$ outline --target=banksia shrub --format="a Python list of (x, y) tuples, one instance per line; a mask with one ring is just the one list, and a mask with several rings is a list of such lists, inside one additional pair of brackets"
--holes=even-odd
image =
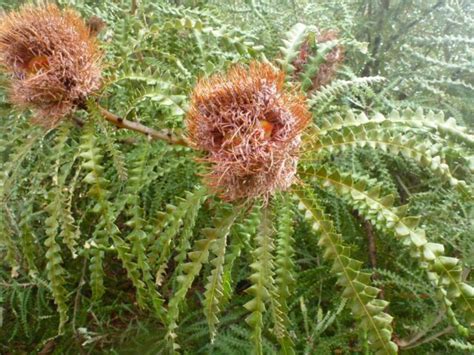
[(193, 93), (187, 120), (189, 139), (192, 145), (206, 153), (204, 160), (210, 163), (211, 169), (205, 178), (209, 186), (225, 200), (230, 201), (253, 198), (260, 196), (266, 199), (275, 191), (287, 189), (293, 182), (295, 177), (301, 133), (309, 121), (310, 116), (305, 106), (305, 100), (303, 96), (284, 88), (284, 73), (275, 69), (270, 64), (252, 63), (248, 69), (242, 66), (234, 66), (224, 75), (216, 75), (199, 81)]
[(95, 40), (89, 28), (74, 10), (60, 10), (56, 5), (45, 4), (37, 6), (26, 5), (18, 11), (3, 15), (0, 19), (0, 60), (3, 68), (11, 77), (9, 88), (11, 102), (19, 106), (33, 108), (36, 112), (35, 121), (46, 127), (53, 127), (76, 106), (82, 106), (87, 96), (99, 88), (100, 84), (101, 70), (99, 62), (100, 54)]
[[(338, 33), (334, 30), (327, 30), (318, 35), (316, 39), (317, 52), (314, 54), (322, 56), (323, 60), (316, 73), (311, 79), (312, 83), (310, 90), (317, 90), (331, 82), (335, 75), (337, 70), (344, 59), (344, 48), (339, 43), (332, 46), (327, 42), (333, 42), (338, 40)], [(306, 40), (301, 47), (299, 55), (296, 59), (293, 64), (295, 68), (295, 74), (298, 75), (304, 71), (304, 66), (307, 64), (313, 49), (309, 40)]]

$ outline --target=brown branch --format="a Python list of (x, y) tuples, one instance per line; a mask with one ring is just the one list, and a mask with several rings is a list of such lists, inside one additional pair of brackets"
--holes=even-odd
[(454, 328), (452, 326), (448, 326), (442, 330), (432, 335), (420, 340), (421, 337), (416, 339), (415, 341), (407, 342), (406, 343), (402, 340), (398, 345), (400, 349), (408, 350), (433, 341), (440, 337), (450, 333), (453, 332)]
[(73, 332), (75, 335), (75, 341), (81, 354), (85, 354), (85, 352), (81, 345), (81, 342), (80, 335), (77, 330), (76, 325), (76, 323), (77, 313), (80, 305), (81, 291), (82, 288), (85, 283), (85, 276), (87, 269), (87, 258), (84, 258), (81, 276), (77, 289), (75, 298), (74, 303), (72, 323), (72, 328)]
[(431, 330), (436, 326), (444, 319), (445, 313), (443, 310), (442, 312), (438, 313), (438, 314), (435, 320), (431, 323), (427, 329), (422, 330), (419, 332), (415, 334), (409, 339), (400, 339), (398, 343), (398, 345), (402, 348), (406, 348), (412, 346), (415, 344), (422, 338)]
[(51, 354), (53, 353), (56, 346), (56, 341), (54, 337), (46, 342), (44, 346), (38, 353), (38, 355), (46, 355)]
[(399, 31), (393, 35), (388, 39), (387, 44), (383, 47), (384, 51), (388, 51), (396, 42), (399, 38), (408, 33), (410, 29), (422, 21), (435, 10), (439, 7), (443, 5), (444, 5), (445, 1), (443, 0), (439, 0), (439, 1), (414, 20), (407, 24), (403, 24), (402, 29), (403, 27), (403, 31)]
[[(376, 24), (375, 35), (372, 46), (370, 59), (366, 64), (363, 70), (363, 76), (371, 75), (371, 71), (378, 71), (380, 46), (382, 46), (383, 38), (383, 28), (387, 17), (386, 14), (389, 10), (390, 2), (389, 0), (383, 0), (382, 5), (377, 12), (378, 19)], [(368, 35), (370, 40), (370, 30)]]
[(363, 223), (364, 229), (367, 235), (368, 240), (369, 256), (370, 263), (372, 268), (376, 268), (377, 267), (376, 248), (375, 239), (372, 225), (368, 221), (364, 221)]
[(175, 135), (169, 131), (158, 131), (137, 122), (130, 121), (114, 114), (104, 108), (100, 106), (97, 106), (99, 112), (105, 119), (119, 128), (123, 128), (135, 131), (143, 134), (147, 136), (151, 139), (158, 140), (162, 140), (167, 142), (171, 144), (175, 144), (185, 146), (189, 146), (189, 144), (185, 137)]
[[(362, 225), (368, 240), (368, 246), (369, 260), (371, 268), (375, 269), (377, 266), (377, 256), (376, 243), (375, 238), (376, 238), (374, 230), (372, 225), (370, 221), (366, 220), (356, 211), (354, 211), (353, 214), (359, 221)], [(379, 296), (380, 299), (384, 299), (384, 290), (383, 286), (379, 286), (380, 289)], [(378, 273), (374, 272), (371, 279), (376, 280), (380, 278)]]
[[(363, 221), (363, 226), (367, 236), (368, 242), (369, 256), (370, 264), (373, 269), (377, 268), (377, 253), (376, 246), (375, 235), (372, 224), (367, 220)], [(385, 299), (384, 287), (380, 285), (379, 288), (380, 288), (379, 299)], [(379, 274), (375, 271), (371, 279), (375, 280), (380, 278)]]
[(32, 283), (14, 283), (12, 284), (4, 282), (0, 282), (0, 286), (4, 288), (11, 288), (18, 287), (27, 288), (32, 287), (36, 287), (39, 285)]
[(138, 8), (138, 0), (132, 0), (132, 2), (130, 12), (131, 15), (135, 15), (136, 12)]
[(419, 342), (406, 347), (403, 349), (410, 349), (433, 341), (440, 337), (450, 333), (454, 331), (454, 329), (452, 326), (448, 326), (448, 327), (430, 336)]
[(371, 60), (367, 62), (362, 72), (364, 76), (370, 75), (374, 75), (380, 72), (379, 68), (383, 61), (383, 55), (391, 49), (393, 45), (397, 43), (397, 41), (408, 33), (411, 29), (422, 21), (440, 6), (444, 5), (445, 0), (440, 0), (428, 9), (414, 20), (401, 26), (400, 30), (395, 32), (394, 34), (385, 39), (382, 34), (385, 24), (384, 20), (389, 16), (388, 12), (389, 8), (389, 0), (384, 0), (381, 9), (377, 15), (378, 17), (377, 26), (375, 32), (377, 34), (374, 39), (374, 43), (372, 45)]

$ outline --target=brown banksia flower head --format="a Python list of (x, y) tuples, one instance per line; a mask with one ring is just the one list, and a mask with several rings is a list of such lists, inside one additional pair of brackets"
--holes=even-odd
[(37, 6), (27, 5), (14, 12), (2, 15), (0, 19), (0, 63), (2, 67), (11, 77), (9, 88), (11, 102), (22, 107), (30, 107), (36, 111), (35, 122), (47, 127), (53, 127), (67, 114), (75, 107), (83, 105), (86, 97), (99, 88), (101, 79), (100, 55), (95, 38), (91, 34), (90, 29), (75, 11), (69, 9), (61, 10), (54, 4), (43, 4)]
[[(330, 83), (334, 77), (338, 68), (344, 60), (344, 47), (337, 43), (324, 57), (324, 62), (319, 67), (317, 74), (312, 79), (311, 90), (318, 90), (322, 87)], [(299, 75), (304, 70), (304, 66), (308, 63), (309, 58), (311, 54), (317, 55), (317, 53), (311, 53), (312, 49), (308, 39), (302, 45), (298, 56), (292, 64), (295, 66), (295, 75)], [(338, 33), (334, 30), (328, 30), (319, 34), (316, 38), (317, 45), (320, 45), (330, 41), (336, 41), (338, 38)]]
[(90, 36), (98, 36), (100, 32), (102, 32), (106, 27), (107, 26), (105, 21), (100, 18), (96, 16), (92, 16), (86, 21), (86, 25), (88, 26), (90, 32)]
[(253, 62), (248, 69), (242, 66), (234, 66), (224, 75), (215, 75), (207, 79), (200, 80), (194, 90), (187, 119), (188, 137), (193, 146), (206, 152), (206, 159), (211, 165), (210, 171), (205, 177), (207, 184), (225, 200), (231, 201), (256, 197), (260, 196), (267, 200), (275, 191), (288, 189), (295, 177), (301, 133), (311, 118), (305, 104), (305, 99), (302, 95), (284, 88), (284, 73), (267, 64)]

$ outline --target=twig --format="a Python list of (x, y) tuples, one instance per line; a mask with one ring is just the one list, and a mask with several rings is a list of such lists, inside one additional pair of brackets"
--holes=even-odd
[(119, 128), (123, 128), (135, 131), (143, 134), (149, 137), (150, 139), (161, 140), (165, 141), (169, 143), (174, 144), (185, 146), (189, 146), (188, 141), (182, 136), (177, 136), (169, 131), (158, 131), (137, 122), (130, 121), (114, 114), (104, 108), (100, 106), (97, 106), (99, 112), (105, 119)]
[(451, 326), (448, 326), (448, 327), (428, 337), (421, 341), (417, 342), (414, 343), (404, 347), (400, 346), (401, 348), (406, 349), (410, 349), (432, 341), (446, 334), (450, 333), (455, 329)]
[[(373, 269), (377, 268), (377, 253), (376, 248), (375, 235), (372, 224), (367, 220), (366, 220), (357, 213), (355, 210), (353, 213), (362, 225), (368, 240), (368, 246), (369, 258), (370, 264)], [(384, 290), (383, 286), (379, 286), (380, 289), (379, 296), (380, 299), (384, 299)], [(378, 273), (374, 272), (372, 278), (373, 280), (380, 279)]]
[[(369, 256), (370, 264), (373, 269), (377, 268), (377, 255), (375, 237), (372, 224), (366, 220), (362, 223), (367, 236), (368, 242)], [(384, 299), (384, 288), (381, 284), (379, 287), (380, 288), (379, 297), (380, 299)], [(375, 280), (380, 278), (378, 273), (374, 272), (372, 279)]]
[(131, 15), (135, 15), (136, 12), (138, 8), (138, 0), (132, 0), (132, 2), (130, 12)]
[[(443, 311), (438, 314), (436, 318), (430, 325), (430, 326), (423, 330), (415, 334), (409, 339), (405, 340), (406, 339), (401, 339), (398, 341), (398, 345), (400, 348), (407, 349), (421, 344), (426, 342), (426, 340), (421, 340), (423, 341), (419, 342), (421, 338), (422, 338), (431, 330), (436, 326), (443, 320), (445, 316), (445, 312)], [(432, 337), (428, 337), (430, 338), (425, 338), (428, 339), (435, 339)]]
[[(422, 21), (440, 6), (444, 5), (445, 1), (443, 0), (439, 0), (439, 1), (420, 15), (414, 20), (409, 23), (403, 24), (402, 29), (398, 31), (390, 37), (385, 39), (380, 34), (375, 36), (371, 54), (372, 59), (366, 64), (362, 72), (364, 76), (368, 76), (371, 73), (375, 73), (379, 72), (379, 67), (383, 60), (381, 54), (385, 53), (396, 44), (400, 47), (400, 45), (397, 41), (404, 36), (415, 26)], [(390, 4), (389, 0), (382, 0), (382, 7), (378, 15), (379, 19), (377, 22), (377, 29), (376, 33), (381, 33), (384, 23), (384, 19), (387, 18), (387, 13)]]
[(23, 288), (33, 287), (37, 287), (38, 285), (34, 283), (15, 283), (11, 284), (4, 282), (0, 282), (0, 286), (4, 288), (22, 287)]
[(84, 258), (81, 277), (78, 286), (75, 297), (74, 304), (72, 323), (72, 328), (73, 332), (75, 335), (75, 340), (81, 352), (81, 354), (84, 353), (83, 349), (82, 349), (80, 340), (77, 333), (76, 326), (76, 322), (77, 312), (80, 305), (80, 299), (82, 286), (85, 284), (85, 275), (87, 268), (87, 258)]
[(395, 177), (401, 188), (401, 191), (399, 191), (404, 193), (400, 193), (401, 202), (404, 204), (406, 203), (411, 194), (409, 190), (402, 180), (399, 175), (395, 175)]
[(409, 23), (402, 26), (403, 30), (404, 31), (399, 31), (395, 33), (389, 38), (388, 37), (387, 44), (383, 47), (384, 51), (388, 51), (396, 42), (399, 38), (407, 33), (413, 27), (422, 21), (430, 14), (439, 7), (443, 5), (444, 5), (445, 1), (443, 0), (439, 0), (438, 2), (428, 9), (414, 20)]
[(78, 307), (79, 309), (80, 297), (81, 293), (80, 292), (85, 282), (84, 280), (87, 267), (87, 258), (84, 258), (84, 259), (81, 276), (76, 293), (74, 304), (73, 314), (72, 323), (73, 332), (76, 333), (76, 318)]
[(376, 253), (376, 247), (374, 234), (372, 225), (367, 221), (364, 221), (363, 225), (365, 230), (366, 231), (368, 240), (369, 256), (370, 263), (372, 268), (376, 268), (377, 266)]
[(46, 342), (43, 348), (38, 353), (38, 355), (47, 355), (53, 353), (56, 346), (56, 340), (53, 338)]

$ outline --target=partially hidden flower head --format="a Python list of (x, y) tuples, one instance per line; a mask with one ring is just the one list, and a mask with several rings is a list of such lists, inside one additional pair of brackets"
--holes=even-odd
[[(342, 45), (336, 44), (325, 57), (325, 62), (319, 67), (318, 75), (314, 78), (313, 83), (315, 90), (330, 83), (335, 75), (338, 68), (344, 59), (344, 49)], [(338, 35), (337, 31), (333, 30), (328, 30), (322, 33), (317, 37), (318, 44), (320, 44), (332, 41), (338, 41)]]
[(210, 170), (205, 178), (209, 186), (222, 198), (227, 201), (244, 200), (262, 196), (266, 201), (275, 192), (287, 189), (294, 181), (302, 132), (311, 118), (305, 103), (305, 97), (295, 91), (285, 88), (284, 83), (285, 74), (266, 63), (252, 62), (248, 68), (240, 65), (233, 66), (226, 74), (200, 79), (193, 92), (187, 119), (188, 137), (193, 147), (205, 151), (205, 160), (210, 163)]
[(96, 41), (89, 28), (76, 12), (69, 9), (61, 10), (56, 5), (45, 3), (36, 6), (26, 5), (16, 11), (0, 16), (0, 63), (4, 71), (10, 76), (9, 93), (11, 102), (19, 106), (32, 108), (36, 114), (34, 120), (45, 127), (53, 127), (77, 106), (82, 106), (87, 96), (100, 88), (101, 76), (100, 53)]
[[(309, 91), (318, 90), (322, 87), (330, 83), (334, 78), (339, 67), (344, 60), (344, 47), (338, 42), (339, 38), (338, 32), (335, 30), (326, 30), (317, 35), (315, 39), (317, 49), (315, 52), (310, 40), (306, 40), (301, 47), (298, 57), (294, 60), (293, 64), (295, 68), (295, 75), (297, 76), (304, 71), (304, 66), (309, 63), (310, 55), (314, 56), (319, 55), (324, 56), (323, 61), (319, 66), (315, 76), (311, 78), (312, 83)], [(323, 49), (324, 45), (329, 46), (329, 51), (325, 52)]]

